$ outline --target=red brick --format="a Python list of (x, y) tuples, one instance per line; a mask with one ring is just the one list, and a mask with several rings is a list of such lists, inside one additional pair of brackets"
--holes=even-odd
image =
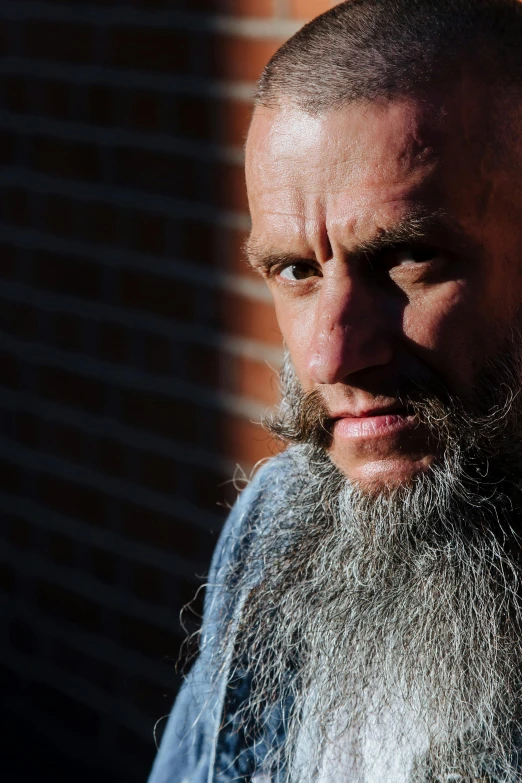
[(238, 335), (274, 345), (280, 345), (282, 340), (273, 305), (265, 302), (253, 301), (241, 295), (227, 292), (220, 299), (221, 324), (224, 329)]
[(45, 84), (46, 100), (46, 110), (52, 117), (63, 120), (69, 119), (70, 115), (71, 104), (73, 97), (72, 92), (73, 88), (68, 84), (64, 82), (54, 81), (50, 81)]
[(7, 539), (11, 544), (20, 549), (25, 550), (31, 549), (32, 527), (26, 520), (16, 516), (8, 516), (8, 528)]
[(140, 599), (158, 605), (164, 604), (166, 599), (165, 590), (165, 581), (164, 576), (158, 569), (148, 565), (140, 564), (134, 564), (133, 569), (133, 587), (135, 595)]
[(248, 212), (248, 203), (246, 190), (244, 170), (243, 166), (232, 164), (221, 164), (216, 170), (216, 196), (219, 204), (226, 208), (237, 211)]
[(53, 721), (59, 721), (68, 733), (75, 732), (85, 742), (94, 741), (95, 747), (100, 730), (101, 716), (97, 711), (58, 689), (38, 682), (25, 681), (24, 683), (27, 690), (27, 696), (30, 700), (31, 707), (37, 715), (52, 716)]
[(122, 508), (122, 532), (129, 538), (176, 554), (193, 562), (202, 562), (209, 558), (213, 549), (214, 542), (209, 534), (203, 532), (192, 524), (185, 523), (173, 517), (131, 504), (124, 504)]
[(257, 400), (268, 405), (272, 405), (276, 403), (279, 397), (277, 372), (277, 368), (273, 369), (265, 362), (255, 361), (248, 358), (236, 356), (238, 357), (230, 357), (231, 375), (233, 382), (232, 390), (237, 394)]
[(142, 762), (143, 767), (136, 769), (137, 779), (142, 780), (146, 777), (150, 767), (151, 752), (153, 748), (151, 740), (144, 740), (141, 735), (120, 725), (116, 730), (116, 735), (115, 746), (125, 759), (132, 759), (134, 768), (136, 768), (136, 763)]
[(191, 50), (197, 43), (186, 34), (177, 33), (170, 30), (132, 27), (122, 27), (112, 29), (109, 43), (110, 60), (112, 65), (127, 68), (133, 68), (174, 73), (184, 73), (188, 71), (190, 66)]
[(7, 334), (26, 340), (32, 340), (39, 341), (41, 335), (38, 326), (38, 317), (39, 313), (38, 309), (29, 304), (13, 302), (8, 300), (4, 300), (0, 298), (0, 328)]
[(32, 57), (74, 63), (82, 63), (92, 61), (91, 51), (92, 33), (90, 26), (86, 25), (38, 19), (38, 21), (27, 21), (24, 26), (24, 33), (25, 55)]
[(135, 649), (157, 659), (164, 659), (167, 655), (176, 661), (181, 642), (180, 635), (172, 631), (168, 631), (146, 622), (122, 614), (119, 619), (119, 628), (122, 641), (124, 645)]
[(71, 623), (91, 632), (99, 632), (101, 628), (101, 616), (100, 607), (90, 600), (62, 587), (43, 580), (36, 580), (36, 590), (37, 602), (40, 609), (46, 613), (67, 623)]
[[(89, 6), (99, 6), (103, 7), (110, 6), (118, 8), (121, 8), (123, 4), (122, 0), (89, 0)], [(53, 4), (62, 4), (66, 6), (70, 6), (70, 0), (53, 0)], [(133, 0), (129, 0), (128, 5), (137, 5), (137, 3)], [(150, 4), (153, 6), (155, 1), (156, 0), (151, 0)]]
[(104, 244), (110, 244), (118, 241), (118, 214), (116, 208), (110, 204), (96, 203), (81, 206), (87, 212), (89, 225), (91, 229), (91, 241), (98, 242)]
[(168, 279), (138, 271), (129, 269), (121, 271), (120, 280), (120, 299), (122, 304), (133, 309), (150, 312), (179, 321), (183, 321), (192, 317), (194, 312), (194, 292), (190, 285), (181, 281)]
[(126, 448), (123, 444), (108, 437), (98, 439), (97, 446), (97, 465), (101, 471), (105, 474), (121, 477), (125, 475), (125, 460)]
[(144, 364), (147, 370), (152, 373), (164, 375), (173, 373), (171, 340), (163, 335), (152, 333), (145, 333), (143, 337), (143, 342)]
[(308, 20), (317, 16), (337, 4), (337, 0), (290, 0), (290, 13), (295, 18)]
[(72, 407), (86, 410), (90, 412), (101, 414), (104, 408), (106, 394), (106, 390), (102, 382), (94, 379), (78, 375), (71, 372), (51, 367), (42, 366), (40, 370), (39, 387), (40, 394), (46, 398)]
[(42, 205), (42, 209), (47, 230), (54, 234), (70, 236), (74, 230), (74, 204), (68, 199), (62, 197), (49, 194), (44, 198)]
[(96, 124), (106, 126), (112, 124), (114, 105), (116, 98), (114, 91), (107, 87), (99, 85), (94, 85), (89, 88), (88, 95), (88, 112), (90, 121)]
[(189, 403), (177, 400), (173, 400), (153, 394), (146, 394), (133, 390), (121, 390), (121, 407), (123, 420), (130, 426), (158, 433), (165, 437), (169, 437), (186, 442), (194, 441), (198, 426), (201, 412), (199, 408)]
[(54, 323), (54, 342), (60, 349), (72, 352), (83, 352), (83, 335), (84, 323), (77, 317), (68, 313), (56, 313), (53, 319)]
[(49, 290), (58, 293), (77, 295), (85, 299), (97, 298), (101, 295), (102, 279), (100, 266), (89, 260), (75, 256), (64, 256), (48, 251), (36, 251), (31, 254), (32, 268), (30, 276), (30, 283), (38, 288)]
[(161, 114), (160, 99), (158, 93), (150, 91), (133, 91), (131, 97), (130, 121), (133, 128), (144, 131), (162, 131)]
[(52, 657), (56, 666), (65, 671), (89, 682), (109, 693), (117, 693), (120, 679), (120, 673), (115, 667), (85, 654), (77, 648), (57, 640), (52, 653)]
[(12, 567), (4, 563), (0, 563), (0, 590), (2, 593), (15, 594), (16, 590), (16, 573)]
[(219, 231), (217, 227), (191, 220), (186, 220), (180, 228), (179, 234), (182, 245), (181, 251), (183, 260), (191, 260), (208, 265), (213, 265), (217, 260), (218, 235)]
[(117, 558), (113, 553), (103, 550), (98, 547), (90, 549), (90, 555), (91, 571), (94, 577), (100, 581), (107, 584), (115, 584), (117, 579), (118, 567)]
[(217, 388), (221, 385), (223, 373), (222, 356), (215, 348), (195, 344), (191, 346), (187, 356), (186, 375), (187, 380), (194, 383)]
[(162, 216), (149, 213), (135, 212), (133, 216), (134, 239), (135, 247), (140, 251), (148, 254), (157, 255), (162, 255), (165, 250), (166, 218)]
[(17, 133), (5, 130), (0, 130), (0, 164), (12, 165), (15, 161), (15, 147), (18, 135)]
[(13, 76), (3, 76), (3, 91), (5, 106), (8, 110), (17, 113), (24, 113), (27, 109), (27, 82), (23, 77)]
[(127, 360), (129, 351), (129, 331), (123, 327), (115, 323), (107, 322), (100, 322), (98, 329), (97, 351), (101, 358), (112, 363), (123, 363)]
[[(190, 11), (199, 11), (239, 16), (264, 18), (269, 17), (274, 13), (273, 0), (176, 0), (176, 8), (183, 9)], [(152, 8), (165, 8), (170, 9), (172, 6), (172, 0), (135, 0), (136, 3), (148, 9)]]
[(138, 677), (131, 683), (131, 695), (132, 701), (139, 710), (150, 716), (153, 720), (157, 720), (159, 716), (170, 710), (173, 694), (168, 692), (165, 687), (144, 678)]
[(198, 200), (202, 200), (202, 193), (199, 174), (207, 171), (206, 164), (184, 157), (146, 150), (125, 148), (114, 151), (114, 161), (120, 184), (173, 196)]
[(273, 455), (277, 450), (273, 440), (260, 425), (238, 417), (228, 416), (221, 421), (222, 453), (229, 458), (238, 462), (244, 466), (254, 465), (260, 460)]
[(0, 277), (4, 279), (13, 279), (17, 277), (18, 269), (16, 249), (11, 245), (2, 243), (0, 245)]
[(5, 352), (0, 352), (0, 386), (8, 388), (17, 388), (20, 382), (20, 366), (17, 358)]
[(53, 426), (53, 443), (55, 453), (65, 458), (69, 461), (81, 463), (85, 461), (86, 455), (88, 448), (89, 438), (85, 432), (67, 424), (55, 423)]
[(221, 352), (213, 348), (202, 346), (191, 346), (188, 357), (186, 376), (189, 381), (207, 388), (212, 387), (257, 400), (268, 405), (274, 404), (278, 398), (278, 390), (277, 369), (270, 368), (266, 362), (258, 361)]
[(258, 273), (254, 272), (247, 260), (245, 250), (245, 244), (249, 234), (248, 232), (228, 229), (229, 230), (222, 229), (220, 236), (220, 246), (225, 268), (229, 271), (247, 277), (258, 282), (260, 278)]
[(38, 651), (38, 638), (29, 624), (17, 618), (9, 622), (9, 641), (11, 646), (15, 651), (24, 655), (35, 655)]
[(273, 0), (214, 0), (214, 4), (217, 11), (230, 14), (241, 16), (264, 17), (268, 17), (272, 15), (274, 11), (274, 7)]
[(252, 104), (248, 102), (236, 100), (237, 101), (230, 100), (222, 104), (219, 119), (219, 137), (224, 143), (243, 147), (250, 124), (252, 112)]
[(92, 523), (100, 526), (104, 525), (104, 509), (107, 499), (95, 490), (74, 484), (69, 481), (47, 474), (43, 473), (38, 476), (36, 481), (41, 502), (60, 513)]
[(66, 142), (45, 137), (36, 137), (34, 141), (34, 149), (33, 164), (35, 169), (41, 171), (68, 178), (77, 178), (87, 180), (95, 180), (100, 178), (99, 159), (99, 150), (94, 144)]
[(51, 533), (49, 537), (47, 553), (50, 559), (59, 565), (70, 566), (74, 564), (76, 559), (76, 544), (70, 537), (60, 533)]
[(28, 204), (27, 193), (24, 189), (16, 187), (6, 187), (3, 199), (3, 220), (8, 223), (19, 226), (26, 226), (28, 223)]
[(223, 509), (234, 502), (236, 494), (231, 483), (231, 476), (216, 471), (206, 470), (202, 468), (198, 468), (194, 473), (192, 480), (194, 501), (203, 508), (206, 508), (215, 512)]
[(176, 102), (175, 107), (177, 118), (177, 133), (192, 139), (209, 140), (216, 136), (216, 101), (208, 98), (202, 98), (198, 96), (187, 95), (179, 97)]
[[(134, 0), (134, 5), (145, 8), (147, 11), (152, 9), (156, 10), (165, 9), (170, 10), (172, 7), (172, 0)], [(192, 2), (199, 2), (199, 0), (176, 0), (176, 8), (183, 8), (188, 7), (192, 8)], [(106, 0), (93, 0), (93, 2), (105, 4)], [(121, 4), (121, 0), (109, 0), (117, 5)]]
[(263, 40), (259, 39), (243, 38), (236, 36), (221, 36), (211, 39), (211, 73), (217, 78), (251, 81), (257, 81), (263, 69), (271, 57), (283, 42), (281, 39)]
[(141, 455), (141, 462), (142, 466), (141, 475), (141, 479), (144, 484), (156, 490), (167, 493), (171, 493), (175, 484), (175, 475), (176, 464), (172, 459), (150, 452), (143, 452)]
[(40, 421), (35, 415), (25, 412), (19, 412), (15, 415), (17, 438), (18, 442), (28, 447), (37, 449), (41, 447), (41, 430)]

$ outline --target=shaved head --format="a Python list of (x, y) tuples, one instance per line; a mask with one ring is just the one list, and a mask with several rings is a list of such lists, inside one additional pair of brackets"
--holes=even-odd
[(284, 44), (268, 63), (259, 82), (256, 100), (258, 106), (273, 106), (290, 101), (312, 114), (352, 102), (421, 94), (427, 84), (444, 83), (462, 67), (470, 65), (480, 81), (490, 81), (503, 89), (520, 88), (522, 76), (522, 5), (515, 0), (355, 0), (349, 0), (313, 19)]

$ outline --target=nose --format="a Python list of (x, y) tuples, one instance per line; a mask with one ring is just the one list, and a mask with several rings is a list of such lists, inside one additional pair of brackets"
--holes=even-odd
[(393, 359), (393, 327), (387, 322), (386, 305), (364, 280), (347, 271), (341, 276), (325, 276), (316, 300), (312, 318), (312, 337), (307, 354), (307, 368), (309, 379), (318, 384), (332, 384), (340, 382), (348, 376), (359, 371), (388, 364)]

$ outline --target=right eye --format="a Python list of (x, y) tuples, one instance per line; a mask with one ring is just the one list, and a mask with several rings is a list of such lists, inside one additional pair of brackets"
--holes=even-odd
[(310, 264), (303, 262), (297, 262), (284, 267), (278, 272), (278, 276), (287, 281), (294, 282), (310, 278), (314, 276), (319, 276), (316, 267)]

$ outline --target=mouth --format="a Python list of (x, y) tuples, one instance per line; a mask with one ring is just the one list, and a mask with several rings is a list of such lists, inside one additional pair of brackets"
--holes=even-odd
[(377, 438), (388, 437), (413, 429), (418, 426), (418, 418), (405, 407), (383, 410), (375, 410), (363, 411), (356, 415), (352, 414), (342, 414), (334, 417), (334, 423), (333, 430), (335, 437), (345, 440), (346, 439), (368, 440)]

